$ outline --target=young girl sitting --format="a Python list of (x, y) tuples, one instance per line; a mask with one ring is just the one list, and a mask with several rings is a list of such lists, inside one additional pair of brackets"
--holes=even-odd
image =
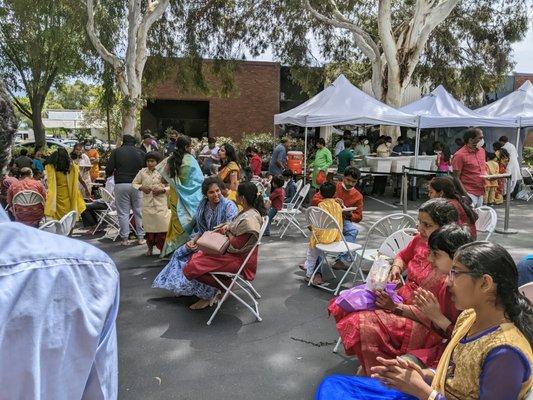
[(316, 399), (343, 400), (370, 398), (405, 400), (428, 399), (437, 400), (466, 399), (470, 400), (525, 399), (533, 385), (533, 354), (531, 346), (533, 339), (533, 309), (530, 301), (519, 292), (516, 266), (510, 254), (500, 245), (487, 242), (475, 242), (464, 245), (456, 252), (448, 278), (448, 285), (457, 308), (465, 311), (459, 316), (452, 336), (441, 358), (436, 371), (421, 368), (411, 361), (400, 358), (388, 359), (379, 358), (380, 365), (372, 368), (372, 378), (333, 376), (325, 379), (319, 387)]
[[(341, 240), (341, 233), (335, 229), (328, 229), (324, 230), (312, 229), (312, 234), (307, 252), (307, 256), (303, 268), (306, 272), (306, 276), (310, 279), (315, 269), (318, 258), (322, 255), (322, 252), (316, 248), (317, 243), (326, 244), (332, 243)], [(318, 205), (318, 207), (329, 213), (337, 222), (341, 228), (343, 225), (342, 208), (339, 202), (335, 199), (336, 187), (334, 183), (327, 181), (320, 186), (320, 193), (323, 199)], [(317, 272), (313, 279), (312, 284), (316, 285), (320, 285), (324, 283), (321, 273)]]
[(270, 236), (270, 226), (272, 222), (278, 211), (279, 211), (283, 208), (284, 198), (285, 200), (284, 181), (281, 176), (273, 176), (271, 183), (271, 188), (269, 197), (270, 207), (268, 212), (269, 222), (265, 232), (263, 236)]

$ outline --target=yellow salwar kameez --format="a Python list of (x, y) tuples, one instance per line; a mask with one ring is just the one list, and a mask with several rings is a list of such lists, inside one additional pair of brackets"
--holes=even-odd
[(49, 164), (45, 166), (45, 171), (47, 183), (47, 197), (45, 207), (45, 216), (58, 220), (71, 211), (76, 211), (79, 220), (82, 212), (87, 208), (78, 186), (79, 178), (79, 167), (72, 162), (70, 170), (67, 174), (55, 170), (54, 166)]

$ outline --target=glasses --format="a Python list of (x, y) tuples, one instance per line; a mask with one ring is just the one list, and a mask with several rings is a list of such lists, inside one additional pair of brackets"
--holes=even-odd
[(470, 271), (459, 271), (454, 268), (452, 268), (449, 273), (449, 278), (450, 282), (453, 282), (457, 276), (464, 274), (474, 276), (479, 275), (478, 273)]

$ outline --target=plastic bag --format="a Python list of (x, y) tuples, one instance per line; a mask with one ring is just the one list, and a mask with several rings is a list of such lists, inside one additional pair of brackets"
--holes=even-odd
[[(366, 283), (352, 288), (342, 291), (339, 296), (335, 299), (335, 303), (346, 312), (351, 312), (365, 310), (375, 310), (375, 301), (376, 297), (374, 293), (367, 288)], [(387, 283), (384, 289), (391, 299), (397, 304), (402, 302), (403, 300), (395, 291), (396, 283)]]
[(389, 273), (391, 268), (389, 261), (384, 257), (378, 254), (373, 263), (366, 280), (366, 285), (368, 289), (372, 291), (376, 290), (380, 290), (384, 289), (388, 280)]

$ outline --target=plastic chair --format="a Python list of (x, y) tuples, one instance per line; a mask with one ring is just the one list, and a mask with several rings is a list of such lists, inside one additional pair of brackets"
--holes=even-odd
[(291, 224), (300, 231), (304, 237), (308, 237), (306, 233), (302, 228), (297, 218), (298, 215), (302, 214), (302, 206), (308, 193), (310, 189), (310, 184), (305, 184), (302, 188), (296, 197), (296, 200), (293, 206), (291, 207), (284, 208), (277, 213), (280, 217), (280, 231), (283, 230), (280, 235), (280, 239), (282, 239)]
[[(260, 294), (256, 291), (251, 282), (243, 278), (241, 274), (249, 259), (255, 250), (261, 243), (265, 231), (268, 225), (268, 217), (263, 217), (263, 223), (260, 230), (257, 242), (248, 253), (240, 267), (236, 273), (222, 272), (211, 272), (210, 274), (224, 290), (224, 294), (222, 298), (217, 304), (216, 308), (207, 322), (207, 325), (210, 325), (221, 307), (230, 295), (242, 304), (256, 317), (257, 321), (262, 321), (259, 311), (257, 299), (261, 298)], [(244, 294), (251, 300), (251, 305), (244, 299), (235, 292), (235, 289), (241, 289)], [(219, 277), (231, 278), (231, 281), (227, 287)]]
[[(309, 207), (306, 211), (306, 219), (311, 226), (316, 229), (322, 230), (327, 229), (329, 230), (336, 229), (339, 233), (342, 240), (328, 244), (317, 243), (316, 248), (324, 253), (322, 260), (319, 265), (315, 270), (310, 278), (308, 286), (310, 286), (316, 273), (320, 270), (321, 265), (325, 263), (334, 277), (336, 277), (327, 259), (327, 255), (339, 255), (343, 253), (348, 253), (352, 261), (335, 287), (329, 289), (328, 284), (318, 285), (314, 285), (320, 288), (337, 294), (347, 276), (351, 273), (357, 257), (356, 251), (362, 247), (359, 244), (347, 242), (343, 234), (343, 230), (336, 220), (326, 211), (318, 207)], [(316, 238), (314, 229), (313, 230), (313, 235)]]
[[(495, 229), (497, 224), (497, 214), (495, 210), (491, 207), (487, 206), (481, 206), (475, 210), (478, 215), (478, 219), (477, 219), (475, 224), (477, 232), (486, 232), (487, 234), (484, 240), (488, 241)], [(477, 240), (481, 240), (478, 234)]]
[(44, 208), (45, 201), (42, 195), (36, 191), (28, 190), (23, 191), (19, 192), (13, 197), (11, 211), (16, 220), (18, 220), (17, 213), (17, 208), (20, 207), (24, 208), (25, 207), (31, 207), (42, 204)]
[(45, 223), (37, 229), (52, 233), (59, 233), (61, 228), (59, 221), (55, 220), (52, 220)]
[(529, 202), (533, 196), (533, 176), (530, 170), (524, 167), (525, 168), (521, 168), (521, 174), (523, 179), (523, 183), (521, 183), (521, 187), (520, 191), (516, 195), (516, 199), (523, 200)]
[(68, 236), (74, 227), (76, 223), (77, 219), (77, 215), (78, 216), (76, 211), (70, 211), (70, 212), (63, 216), (58, 222), (60, 227), (58, 232), (56, 232), (65, 236)]
[(373, 224), (370, 228), (368, 232), (362, 249), (357, 251), (357, 255), (359, 260), (356, 273), (357, 272), (364, 278), (362, 272), (362, 266), (363, 260), (369, 261), (373, 261), (376, 254), (379, 248), (372, 249), (368, 248), (369, 242), (371, 237), (375, 236), (383, 238), (385, 240), (390, 236), (403, 229), (410, 228), (416, 228), (416, 221), (409, 215), (401, 213), (395, 213), (382, 218)]
[(301, 179), (295, 183), (296, 189), (292, 199), (291, 200), (291, 201), (284, 203), (284, 207), (286, 205), (294, 204), (298, 198), (298, 195), (303, 185), (303, 180)]
[(530, 302), (533, 302), (533, 282), (528, 282), (530, 283), (525, 284), (520, 287), (519, 288), (519, 292), (523, 294)]
[(115, 206), (115, 201), (114, 196), (106, 189), (100, 186), (99, 192), (101, 199), (106, 205), (106, 210), (97, 210), (96, 212), (98, 216), (98, 222), (95, 228), (92, 233), (93, 235), (97, 232), (99, 228), (104, 222), (114, 227), (118, 230), (118, 219), (116, 215)]

